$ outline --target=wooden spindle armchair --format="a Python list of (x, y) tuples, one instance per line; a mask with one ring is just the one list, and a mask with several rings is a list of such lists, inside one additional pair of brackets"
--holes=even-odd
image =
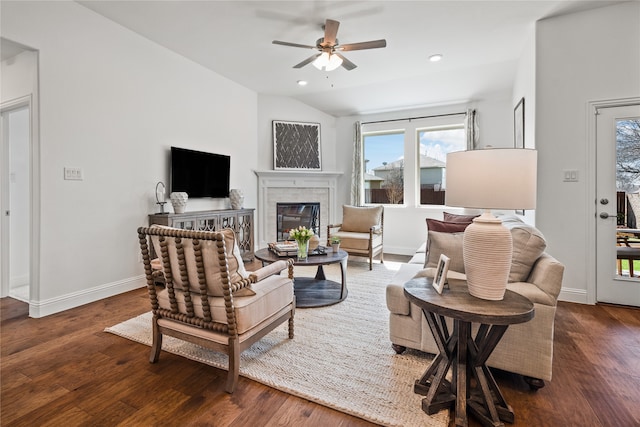
[[(151, 364), (158, 361), (162, 344), (162, 335), (169, 335), (229, 355), (228, 373), (225, 390), (231, 394), (239, 381), (240, 353), (284, 322), (288, 321), (288, 335), (291, 340), (294, 334), (293, 323), (295, 308), (295, 297), (293, 293), (293, 260), (282, 260), (252, 272), (245, 271), (235, 239), (235, 233), (230, 229), (214, 232), (185, 230), (156, 226), (138, 228), (138, 234), (147, 284), (153, 315), (153, 341), (150, 356)], [(159, 290), (152, 263), (150, 251), (151, 245), (160, 259), (165, 289)], [(288, 268), (288, 277), (279, 274)]]

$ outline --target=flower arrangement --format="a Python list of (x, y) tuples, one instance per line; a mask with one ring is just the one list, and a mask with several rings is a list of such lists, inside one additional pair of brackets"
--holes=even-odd
[(304, 226), (298, 226), (300, 227), (289, 230), (289, 236), (299, 243), (304, 243), (308, 241), (314, 234), (313, 230), (308, 229)]
[(340, 244), (341, 241), (339, 237), (337, 236), (332, 236), (330, 240), (330, 244)]

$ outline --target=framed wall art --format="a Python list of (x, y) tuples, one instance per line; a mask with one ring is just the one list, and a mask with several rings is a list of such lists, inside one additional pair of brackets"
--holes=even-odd
[[(514, 148), (525, 148), (525, 138), (524, 134), (525, 128), (525, 100), (523, 96), (514, 109)], [(525, 211), (520, 209), (515, 211), (516, 214), (521, 216), (525, 215)]]
[(320, 123), (308, 123), (284, 121), (277, 121), (273, 120), (273, 127), (274, 155), (274, 169), (299, 170), (321, 170), (320, 135)]
[(525, 128), (525, 101), (523, 96), (514, 109), (514, 144), (515, 148), (525, 148), (525, 134), (524, 136)]

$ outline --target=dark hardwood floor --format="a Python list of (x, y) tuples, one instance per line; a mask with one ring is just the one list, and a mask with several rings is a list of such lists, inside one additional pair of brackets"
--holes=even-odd
[[(226, 372), (167, 353), (162, 353), (159, 364), (148, 363), (149, 347), (103, 332), (103, 329), (149, 310), (146, 290), (140, 289), (40, 319), (29, 318), (26, 304), (10, 298), (1, 299), (0, 426), (112, 426), (116, 425), (265, 426), (369, 426), (373, 424), (290, 395), (241, 377), (237, 390), (232, 396), (223, 391)], [(640, 310), (618, 306), (560, 303), (557, 312), (553, 379), (541, 390), (533, 393), (520, 377), (506, 372), (496, 372), (497, 381), (516, 414), (515, 426), (640, 426)], [(479, 425), (471, 418), (470, 426)]]

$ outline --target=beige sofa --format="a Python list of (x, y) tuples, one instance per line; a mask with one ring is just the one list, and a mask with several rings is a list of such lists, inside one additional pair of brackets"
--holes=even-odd
[[(489, 366), (523, 375), (532, 390), (544, 387), (544, 381), (552, 378), (554, 326), (557, 298), (561, 289), (564, 266), (544, 251), (546, 247), (543, 235), (536, 229), (525, 224), (516, 217), (504, 217), (503, 224), (511, 230), (514, 243), (514, 253), (508, 288), (528, 298), (534, 303), (535, 313), (534, 319), (526, 323), (510, 326), (488, 361)], [(444, 233), (428, 231), (428, 256), (425, 243), (407, 264), (403, 264), (386, 289), (387, 306), (390, 312), (390, 338), (395, 351), (401, 354), (407, 347), (436, 354), (437, 348), (423, 314), (419, 308), (408, 301), (403, 292), (403, 284), (415, 276), (433, 274), (439, 255), (443, 252), (451, 258), (449, 280), (465, 279), (462, 261), (462, 232)]]

